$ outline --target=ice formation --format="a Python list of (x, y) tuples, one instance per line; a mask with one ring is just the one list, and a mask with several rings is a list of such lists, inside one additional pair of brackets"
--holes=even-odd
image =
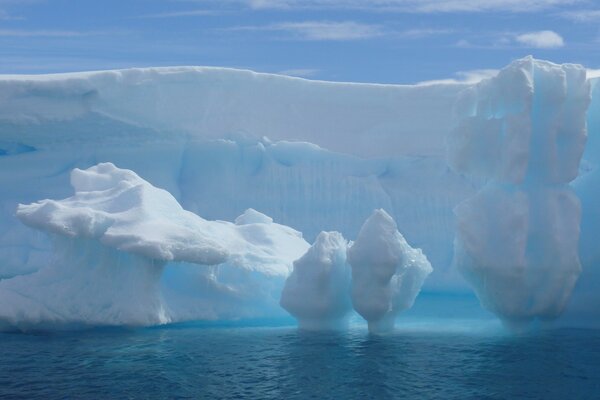
[(390, 215), (383, 210), (379, 209), (374, 211), (372, 215), (365, 221), (356, 240), (348, 250), (348, 261), (352, 269), (352, 301), (354, 308), (362, 317), (366, 319), (371, 332), (382, 333), (389, 331), (394, 327), (395, 318), (398, 313), (411, 307), (425, 279), (432, 271), (432, 267), (421, 250), (411, 248), (397, 229), (397, 225)]
[[(26, 224), (51, 235), (55, 249), (53, 258), (47, 266), (34, 273), (0, 281), (0, 328), (34, 329), (40, 327), (95, 325), (149, 325), (196, 318), (218, 318), (220, 314), (208, 315), (215, 308), (205, 307), (194, 312), (194, 304), (209, 292), (215, 303), (226, 302), (229, 307), (248, 308), (254, 300), (262, 306), (270, 301), (275, 303), (278, 296), (271, 293), (271, 286), (279, 284), (288, 275), (291, 262), (305, 252), (309, 246), (298, 231), (275, 223), (268, 217), (249, 209), (233, 223), (221, 221), (208, 221), (182, 208), (168, 192), (153, 186), (131, 171), (120, 169), (109, 163), (103, 163), (85, 170), (74, 169), (70, 177), (76, 195), (60, 201), (45, 200), (29, 205), (19, 205), (17, 217)], [(163, 271), (168, 262), (193, 264), (206, 279), (202, 285), (196, 285), (186, 308), (176, 292), (167, 290), (169, 281), (161, 282)], [(237, 292), (240, 285), (244, 289), (252, 288), (257, 299)], [(244, 278), (260, 275), (259, 280)], [(182, 291), (182, 295), (190, 296), (189, 292)]]
[[(123, 291), (157, 293), (162, 300), (154, 303), (155, 312), (142, 315), (132, 302), (119, 315), (107, 290), (97, 289), (97, 299), (79, 307), (80, 320), (141, 322), (148, 320), (216, 319), (285, 315), (277, 303), (292, 263), (310, 247), (306, 242), (282, 263), (269, 263), (266, 249), (279, 227), (269, 219), (300, 230), (311, 243), (322, 230), (337, 232), (354, 239), (374, 208), (387, 210), (408, 242), (422, 249), (435, 269), (424, 284), (424, 291), (439, 296), (469, 294), (473, 291), (452, 265), (453, 257), (487, 304), (520, 311), (501, 311), (521, 321), (520, 303), (527, 301), (529, 312), (549, 316), (562, 307), (570, 283), (577, 275), (578, 216), (581, 211), (580, 257), (583, 268), (562, 321), (598, 321), (600, 251), (596, 245), (600, 214), (597, 207), (600, 190), (600, 88), (596, 80), (590, 108), (583, 69), (524, 59), (504, 70), (499, 77), (480, 84), (390, 85), (321, 82), (221, 68), (156, 68), (34, 76), (0, 76), (0, 287), (24, 288), (21, 295), (11, 291), (11, 304), (33, 304), (24, 314), (30, 322), (34, 311), (45, 318), (51, 312), (34, 297), (26, 301), (24, 295), (50, 296), (32, 288), (65, 282), (59, 275), (83, 281), (81, 269), (52, 275), (49, 260), (58, 258), (77, 243), (77, 257), (103, 253), (107, 264), (128, 264), (119, 273), (142, 269), (141, 277), (156, 269), (145, 267), (150, 249), (165, 260), (153, 264), (165, 264), (154, 289), (124, 288), (130, 280), (118, 279)], [(60, 202), (47, 202), (48, 211), (57, 206), (61, 216), (50, 229), (90, 234), (111, 225), (97, 238), (37, 234), (14, 216), (18, 204), (72, 196), (70, 173), (73, 168), (87, 169), (101, 162), (109, 162), (134, 171), (149, 182), (168, 191), (182, 208), (209, 220), (238, 221), (235, 225), (217, 222), (235, 238), (233, 245), (218, 235), (196, 236), (198, 243), (217, 243), (208, 253), (180, 247), (178, 236), (190, 230), (189, 221), (159, 239), (173, 239), (162, 247), (152, 246), (159, 231), (150, 228), (132, 235), (120, 230), (132, 221), (146, 227), (159, 222), (154, 206), (148, 221), (117, 219), (94, 207), (88, 223), (77, 207), (64, 214)], [(259, 247), (265, 268), (249, 268)], [(105, 288), (111, 276), (99, 267), (96, 279)], [(221, 264), (200, 266), (191, 260), (212, 257)], [(254, 229), (265, 234), (259, 243), (249, 244), (243, 237), (255, 236)], [(581, 165), (579, 160), (585, 144), (585, 117), (590, 133)], [(145, 209), (140, 205), (123, 214), (129, 218)], [(459, 114), (458, 128), (450, 136), (454, 123), (453, 107)], [(482, 282), (499, 290), (498, 294), (483, 290)], [(76, 298), (84, 296), (73, 289), (63, 291)], [(518, 283), (504, 294), (504, 282)], [(153, 295), (137, 303), (151, 304), (157, 297)], [(525, 270), (525, 279), (510, 280)], [(113, 236), (124, 240), (122, 244), (110, 241)], [(282, 247), (272, 259), (282, 256)]]
[(309, 330), (332, 329), (338, 329), (347, 325), (347, 318), (352, 308), (350, 297), (350, 268), (346, 261), (347, 242), (339, 232), (321, 232), (312, 246), (301, 258), (295, 261), (293, 271), (287, 279), (283, 290), (280, 305), (297, 319), (300, 328)]
[(557, 317), (564, 309), (581, 270), (578, 251), (579, 227), (581, 214), (579, 200), (568, 184), (577, 176), (587, 134), (585, 117), (590, 98), (590, 88), (585, 69), (575, 65), (559, 65), (527, 58), (515, 62), (500, 72), (497, 77), (482, 82), (474, 88), (467, 89), (459, 100), (457, 109), (462, 119), (449, 139), (449, 162), (456, 171), (488, 179), (487, 184), (479, 193), (461, 203), (455, 210), (458, 226), (455, 244), (455, 263), (475, 290), (483, 306), (497, 314), (509, 325), (519, 327), (536, 318), (549, 319)]

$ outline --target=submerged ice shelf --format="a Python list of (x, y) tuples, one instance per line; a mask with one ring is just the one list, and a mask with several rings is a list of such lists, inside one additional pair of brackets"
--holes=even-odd
[[(344, 238), (358, 238), (363, 223), (375, 209), (386, 209), (409, 245), (422, 249), (433, 269), (422, 290), (442, 296), (471, 292), (472, 284), (484, 306), (509, 323), (561, 316), (557, 322), (570, 326), (599, 325), (597, 285), (600, 281), (600, 255), (597, 248), (600, 152), (599, 87), (580, 66), (554, 64), (526, 58), (507, 66), (497, 77), (478, 84), (407, 86), (331, 83), (216, 68), (161, 68), (40, 76), (0, 76), (0, 268), (0, 304), (30, 304), (29, 322), (52, 316), (57, 323), (69, 319), (91, 324), (109, 320), (139, 324), (195, 319), (228, 319), (285, 315), (277, 302), (295, 260), (308, 274), (289, 287), (290, 293), (311, 289), (312, 282), (339, 282), (319, 292), (322, 301), (299, 303), (281, 301), (289, 307), (321, 308), (322, 315), (344, 317), (352, 304), (337, 295), (357, 283), (338, 278), (352, 272), (351, 259), (341, 260)], [(84, 202), (109, 189), (108, 198), (139, 199), (153, 192), (156, 200), (138, 205), (122, 213), (101, 200), (83, 213)], [(90, 168), (106, 161), (137, 172), (120, 176), (121, 188), (98, 178), (109, 164), (96, 167), (94, 180)], [(75, 197), (19, 208), (19, 217), (31, 226), (54, 232), (51, 240), (20, 223), (15, 216), (16, 205), (72, 196), (70, 173), (74, 168)], [(95, 279), (86, 280), (75, 266), (91, 255), (99, 255)], [(152, 309), (151, 316), (113, 293), (143, 292), (140, 302)], [(35, 289), (36, 285), (50, 288), (47, 293), (58, 292), (61, 273), (74, 284), (61, 298)], [(114, 286), (100, 265), (127, 264)], [(62, 314), (63, 300), (83, 297), (86, 292), (96, 296)], [(130, 184), (141, 178), (167, 191), (159, 192)], [(123, 284), (127, 274), (144, 276), (133, 288)], [(156, 229), (158, 215), (170, 215), (163, 222), (174, 229)], [(19, 311), (5, 307), (4, 316), (19, 321)], [(309, 314), (304, 324), (321, 324)], [(290, 242), (276, 244), (283, 231)], [(303, 239), (294, 238), (295, 229), (305, 234)]]

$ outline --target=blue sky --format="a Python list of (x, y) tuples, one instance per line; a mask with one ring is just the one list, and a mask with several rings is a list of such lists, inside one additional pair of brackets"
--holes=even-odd
[(529, 54), (552, 61), (581, 63), (590, 68), (600, 68), (600, 1), (586, 0), (186, 0), (0, 0), (0, 73), (39, 73), (173, 65), (205, 65), (241, 68), (329, 80), (392, 83), (407, 83), (443, 79), (475, 79), (491, 69), (501, 68), (512, 60)]

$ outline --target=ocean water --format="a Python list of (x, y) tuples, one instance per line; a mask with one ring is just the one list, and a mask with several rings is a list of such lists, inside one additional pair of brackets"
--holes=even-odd
[(194, 324), (135, 330), (98, 330), (70, 333), (38, 334), (0, 334), (0, 398), (52, 399), (57, 398), (88, 399), (157, 399), (161, 398), (190, 399), (546, 399), (600, 399), (600, 331), (569, 329), (537, 332), (523, 335), (512, 335), (491, 324), (478, 327), (467, 321), (457, 321), (448, 326), (435, 322), (405, 326), (386, 336), (371, 336), (362, 325), (341, 333), (312, 333), (299, 331), (293, 327), (211, 326)]

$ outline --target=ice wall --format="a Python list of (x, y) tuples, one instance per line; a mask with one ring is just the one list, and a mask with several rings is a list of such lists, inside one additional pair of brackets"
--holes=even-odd
[[(322, 82), (232, 69), (203, 67), (174, 67), (33, 76), (0, 76), (0, 119), (2, 140), (26, 143), (35, 147), (60, 142), (121, 141), (123, 133), (135, 140), (166, 138), (218, 139), (236, 137), (268, 137), (275, 141), (290, 140), (311, 142), (332, 151), (366, 157), (377, 157), (395, 155), (430, 155), (443, 153), (444, 145), (438, 140), (451, 121), (450, 109), (458, 92), (465, 86), (461, 84), (414, 86)], [(35, 124), (44, 124), (44, 132), (36, 131)], [(75, 129), (63, 129), (65, 122)]]
[(467, 85), (406, 86), (319, 82), (241, 71), (213, 68), (162, 68), (43, 76), (0, 76), (0, 186), (11, 189), (0, 192), (0, 279), (40, 269), (51, 248), (44, 235), (33, 235), (14, 218), (15, 205), (45, 198), (63, 198), (70, 195), (69, 171), (75, 167), (84, 169), (106, 160), (137, 172), (144, 178), (172, 193), (184, 208), (210, 219), (232, 220), (248, 208), (260, 209), (278, 221), (303, 232), (311, 242), (321, 230), (335, 230), (353, 238), (374, 208), (384, 208), (390, 212), (409, 241), (424, 250), (438, 268), (429, 283), (433, 290), (468, 290), (450, 267), (454, 226), (452, 208), (478, 187), (449, 170), (444, 159), (444, 137), (452, 122), (452, 105), (458, 92)]
[(497, 77), (484, 81), (462, 93), (456, 108), (462, 119), (449, 138), (449, 163), (456, 171), (485, 178), (489, 181), (480, 192), (463, 202), (455, 209), (458, 227), (455, 245), (455, 263), (475, 290), (483, 306), (497, 314), (510, 325), (520, 326), (535, 318), (554, 319), (564, 310), (581, 270), (578, 251), (579, 229), (581, 213), (579, 200), (568, 183), (577, 177), (587, 135), (586, 112), (590, 99), (590, 88), (584, 67), (569, 64), (559, 65), (527, 58), (515, 62), (500, 72)]

